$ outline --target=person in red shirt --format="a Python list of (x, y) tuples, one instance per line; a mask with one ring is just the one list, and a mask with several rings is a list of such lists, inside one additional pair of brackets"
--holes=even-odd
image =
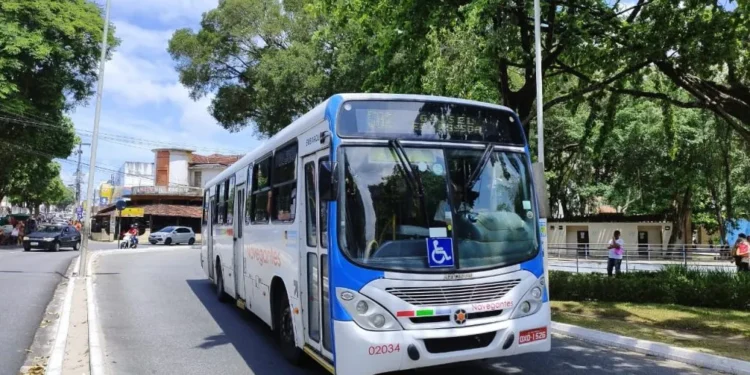
[(138, 243), (138, 237), (137, 239), (138, 233), (137, 225), (136, 224), (132, 224), (128, 232), (131, 236), (131, 241), (136, 244)]

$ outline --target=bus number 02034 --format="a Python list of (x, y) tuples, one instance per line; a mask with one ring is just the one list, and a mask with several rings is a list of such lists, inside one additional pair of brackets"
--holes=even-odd
[(400, 344), (389, 344), (385, 345), (380, 345), (370, 346), (368, 350), (368, 355), (377, 355), (388, 354), (396, 352), (400, 352)]

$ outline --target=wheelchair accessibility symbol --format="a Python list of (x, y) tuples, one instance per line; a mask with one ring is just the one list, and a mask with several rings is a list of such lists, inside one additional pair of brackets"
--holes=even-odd
[(433, 268), (442, 267), (454, 267), (454, 262), (452, 239), (450, 238), (436, 238), (434, 237), (426, 239), (429, 267)]

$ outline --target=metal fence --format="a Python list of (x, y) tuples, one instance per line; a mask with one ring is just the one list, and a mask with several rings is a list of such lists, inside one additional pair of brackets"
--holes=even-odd
[[(666, 265), (681, 265), (693, 268), (732, 271), (736, 269), (730, 255), (730, 248), (688, 245), (637, 245), (625, 247), (621, 267), (621, 272), (638, 271), (658, 271)], [(609, 255), (608, 244), (548, 244), (548, 251), (550, 259), (550, 269), (574, 272), (606, 272), (607, 260)]]

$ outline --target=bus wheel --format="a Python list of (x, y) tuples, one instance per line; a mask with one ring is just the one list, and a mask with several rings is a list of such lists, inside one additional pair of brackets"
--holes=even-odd
[(277, 320), (276, 324), (277, 330), (277, 339), (283, 356), (291, 363), (296, 365), (300, 363), (302, 351), (297, 348), (295, 342), (295, 336), (292, 313), (286, 293), (282, 291), (280, 299), (277, 304), (277, 310), (275, 315)]
[(222, 275), (220, 262), (217, 262), (216, 269), (216, 287), (217, 299), (221, 302), (227, 302), (229, 298), (225, 291), (224, 284), (223, 275)]

